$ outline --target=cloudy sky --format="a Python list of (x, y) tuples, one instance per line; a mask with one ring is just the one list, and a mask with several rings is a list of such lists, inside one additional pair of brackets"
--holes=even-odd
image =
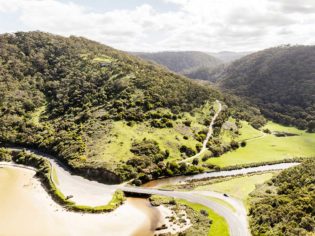
[(284, 44), (315, 44), (315, 0), (71, 0), (0, 0), (0, 33), (20, 31), (40, 30), (67, 36), (72, 35), (84, 36), (122, 50), (139, 51), (191, 50), (210, 51), (214, 52), (223, 50), (240, 51), (251, 51)]

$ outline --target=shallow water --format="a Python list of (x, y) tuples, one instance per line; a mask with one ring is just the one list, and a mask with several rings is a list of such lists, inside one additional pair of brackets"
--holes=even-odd
[(160, 219), (160, 212), (154, 208), (150, 207), (148, 200), (133, 198), (128, 198), (125, 204), (113, 212), (105, 214), (85, 214), (70, 212), (66, 211), (54, 202), (41, 186), (38, 180), (34, 179), (34, 171), (21, 168), (11, 167), (0, 167), (0, 235), (11, 236), (21, 235), (26, 236), (64, 236), (69, 236), (73, 235), (78, 236), (93, 236), (106, 235), (110, 236), (131, 235), (138, 236), (140, 235), (149, 236), (153, 235), (154, 230)]
[(211, 178), (230, 176), (240, 175), (245, 174), (259, 172), (278, 170), (286, 169), (295, 166), (299, 164), (300, 163), (283, 163), (279, 164), (265, 165), (262, 166), (245, 168), (233, 170), (223, 171), (219, 171), (207, 173), (198, 174), (190, 176), (181, 176), (155, 180), (149, 182), (143, 185), (143, 187), (157, 187), (165, 185), (180, 183), (183, 183), (187, 181), (193, 180), (197, 180)]

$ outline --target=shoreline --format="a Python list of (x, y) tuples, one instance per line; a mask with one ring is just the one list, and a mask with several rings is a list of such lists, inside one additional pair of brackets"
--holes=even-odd
[[(3, 165), (0, 169), (0, 177), (6, 185), (2, 185), (0, 189), (7, 194), (0, 195), (1, 203), (0, 201), (1, 211), (0, 234), (9, 235), (25, 235), (40, 236), (44, 231), (48, 236), (59, 235), (76, 235), (83, 236), (88, 235), (92, 236), (105, 235), (111, 236), (128, 235), (132, 235), (136, 232), (141, 232), (137, 235), (154, 236), (154, 228), (152, 232), (152, 225), (156, 225), (153, 221), (160, 221), (164, 216), (163, 212), (157, 208), (149, 207), (148, 200), (133, 198), (128, 198), (125, 203), (112, 212), (99, 214), (72, 212), (68, 211), (53, 201), (46, 191), (42, 187), (40, 181), (35, 176), (34, 170), (16, 166)], [(16, 224), (16, 220), (21, 223), (20, 227), (12, 227)], [(16, 206), (18, 206), (19, 210), (17, 215)], [(152, 215), (148, 218), (148, 212)], [(16, 195), (14, 198), (11, 194)]]

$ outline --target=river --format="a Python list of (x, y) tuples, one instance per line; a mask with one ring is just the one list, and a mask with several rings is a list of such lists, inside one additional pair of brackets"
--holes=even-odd
[(218, 171), (206, 173), (203, 173), (190, 176), (180, 176), (167, 178), (163, 178), (151, 181), (143, 185), (143, 187), (157, 187), (165, 185), (173, 184), (182, 183), (193, 180), (198, 180), (210, 178), (224, 177), (240, 175), (259, 172), (272, 171), (281, 170), (289, 168), (297, 165), (300, 163), (279, 163), (281, 164), (276, 164), (266, 165), (255, 167), (251, 167), (233, 170), (222, 171)]
[[(129, 198), (125, 203), (113, 212), (105, 214), (83, 214), (65, 211), (64, 209), (55, 203), (51, 199), (34, 176), (34, 170), (27, 169), (19, 167), (9, 167), (7, 163), (0, 163), (0, 235), (10, 236), (21, 235), (30, 235), (34, 236), (41, 235), (43, 231), (47, 235), (87, 235), (91, 236), (98, 235), (119, 235), (146, 236), (153, 235), (155, 227), (165, 220), (166, 215), (164, 210), (154, 208), (150, 206), (147, 200), (141, 199), (133, 199)], [(57, 185), (65, 195), (73, 195), (73, 200), (77, 203), (89, 205), (94, 205), (105, 204), (109, 199), (114, 189), (121, 189), (128, 192), (139, 193), (155, 194), (181, 198), (207, 206), (226, 219), (230, 228), (230, 232), (232, 236), (249, 235), (247, 227), (246, 220), (242, 221), (232, 212), (219, 204), (198, 196), (193, 195), (193, 193), (185, 193), (173, 191), (168, 192), (155, 189), (146, 188), (145, 186), (139, 188), (122, 185), (106, 185), (85, 179), (79, 176), (73, 175), (57, 163), (49, 155), (39, 154), (44, 158), (49, 159), (51, 163), (57, 178), (53, 177)], [(190, 176), (182, 176), (152, 181), (146, 187), (156, 187), (167, 184), (184, 182), (189, 180), (238, 175), (257, 172), (285, 169), (300, 164), (298, 163), (283, 163), (235, 170), (206, 173)], [(13, 227), (18, 224), (22, 227)]]

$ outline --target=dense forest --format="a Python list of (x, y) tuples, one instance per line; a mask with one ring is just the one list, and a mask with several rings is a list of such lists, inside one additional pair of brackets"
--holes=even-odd
[(303, 129), (307, 129), (311, 132), (315, 132), (315, 46), (282, 46), (280, 47), (272, 48), (249, 55), (236, 61), (226, 68), (220, 75), (219, 86), (223, 89), (246, 98), (261, 108), (263, 114), (277, 122), (287, 125), (293, 125)]
[[(129, 125), (121, 129), (144, 123), (148, 125), (147, 130), (172, 129), (174, 122), (181, 119), (184, 113), (190, 112), (218, 99), (228, 105), (228, 113), (240, 119), (245, 119), (256, 125), (260, 126), (265, 122), (258, 109), (249, 107), (232, 96), (224, 96), (217, 91), (208, 86), (204, 86), (175, 74), (130, 55), (84, 38), (72, 36), (68, 38), (40, 32), (17, 33), (0, 35), (0, 142), (4, 145), (10, 144), (37, 148), (56, 155), (66, 165), (81, 174), (104, 181), (113, 182), (120, 182), (126, 179), (132, 178), (140, 172), (154, 170), (155, 177), (165, 173), (169, 174), (175, 172), (168, 170), (173, 166), (164, 163), (160, 163), (172, 157), (168, 151), (160, 148), (155, 141), (145, 140), (129, 140), (125, 145), (130, 145), (130, 150), (127, 157), (112, 156), (112, 159), (106, 159), (91, 145), (98, 144), (101, 151), (113, 141), (117, 140), (117, 134), (112, 135), (116, 122), (123, 121)], [(196, 167), (188, 170), (185, 166), (183, 173), (196, 171)], [(105, 138), (96, 140), (97, 134)], [(207, 127), (202, 122), (199, 127)], [(123, 145), (120, 139), (118, 145)], [(114, 138), (105, 140), (110, 136)], [(124, 136), (124, 140), (129, 138)]]
[(180, 52), (168, 52), (146, 53), (133, 53), (136, 55), (146, 60), (154, 62), (158, 64), (166, 67), (172, 71), (186, 76), (192, 79), (207, 80), (207, 74), (211, 71), (218, 66), (222, 65), (222, 62), (218, 59), (206, 53), (195, 51), (182, 51)]
[(250, 217), (250, 226), (253, 235), (272, 235), (277, 236), (281, 235), (294, 236), (313, 235), (315, 231), (315, 164), (314, 160), (309, 160), (295, 167), (283, 171), (277, 176), (270, 181), (256, 189), (251, 195), (251, 201), (249, 213)]

